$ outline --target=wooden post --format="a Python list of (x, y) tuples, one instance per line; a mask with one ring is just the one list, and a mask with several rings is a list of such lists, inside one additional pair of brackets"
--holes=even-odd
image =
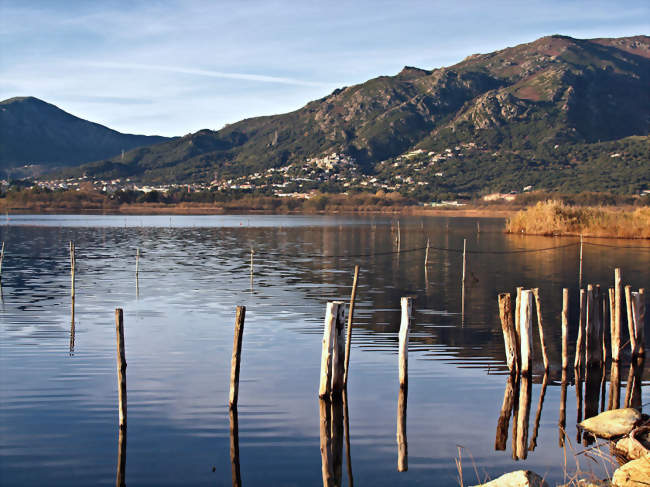
[(398, 253), (400, 253), (401, 245), (401, 232), (400, 225), (400, 221), (398, 218), (397, 224), (398, 230), (397, 241)]
[(119, 427), (125, 429), (127, 426), (127, 397), (126, 374), (127, 365), (125, 355), (124, 331), (123, 322), (123, 311), (120, 307), (115, 310), (116, 329), (117, 341), (117, 370), (118, 386), (119, 420)]
[(610, 374), (610, 385), (608, 406), (608, 410), (616, 409), (620, 409), (620, 388), (621, 384), (620, 371), (620, 366), (618, 361), (612, 361), (611, 365)]
[(620, 268), (615, 268), (615, 275), (614, 298), (614, 306), (612, 310), (614, 317), (614, 325), (612, 331), (612, 342), (611, 346), (612, 350), (612, 361), (618, 361), (620, 357), (620, 352), (621, 344), (620, 340), (621, 332), (621, 309), (622, 295), (621, 272)]
[(480, 233), (480, 223), (479, 221), (475, 222), (477, 223), (477, 233)]
[(533, 352), (532, 329), (531, 331), (532, 321), (533, 295), (533, 291), (529, 290), (522, 290), (521, 294), (520, 317), (521, 365), (521, 375), (528, 375), (532, 374), (533, 360), (532, 354)]
[(231, 365), (230, 391), (229, 396), (229, 406), (231, 410), (237, 406), (241, 356), (246, 306), (237, 306), (236, 311), (235, 327)]
[(413, 298), (409, 297), (401, 297), (401, 321), (399, 335), (399, 379), (400, 387), (406, 387), (408, 382), (408, 346), (409, 332), (412, 310), (412, 302)]
[(463, 290), (465, 286), (466, 276), (466, 246), (467, 240), (463, 238), (463, 259), (462, 276), (462, 280)]
[(609, 302), (610, 320), (610, 344), (612, 361), (616, 362), (619, 360), (620, 338), (620, 327), (617, 327), (616, 322), (615, 288), (609, 288), (608, 293)]
[(625, 293), (628, 327), (629, 336), (631, 353), (634, 354), (637, 347), (636, 340), (636, 334), (634, 328), (634, 324), (632, 304), (631, 291), (631, 285), (626, 285), (624, 289)]
[[(520, 318), (521, 296), (521, 292), (523, 289), (523, 287), (517, 287), (516, 290), (515, 316), (515, 335), (517, 342), (517, 349), (520, 350)], [(520, 353), (518, 353), (518, 362), (519, 366), (521, 357)]]
[(503, 334), (506, 357), (508, 368), (511, 373), (516, 373), (518, 361), (517, 358), (518, 352), (517, 347), (517, 343), (512, 315), (512, 306), (510, 293), (502, 293), (498, 295), (499, 311)]
[(544, 334), (541, 307), (541, 302), (539, 296), (539, 288), (533, 288), (533, 292), (535, 300), (537, 315), (538, 329), (539, 335), (543, 358), (544, 368), (547, 373), (549, 371), (550, 365)]
[(348, 314), (348, 318), (346, 334), (345, 355), (345, 361), (343, 382), (343, 386), (347, 387), (349, 364), (351, 345), (351, 340), (352, 332), (353, 318), (359, 271), (359, 266), (355, 264), (353, 283), (351, 294)]
[[(425, 255), (425, 259), (424, 263), (425, 269), (425, 271), (428, 264), (430, 241), (428, 237), (427, 240)], [(1, 269), (1, 261), (0, 263), (0, 271)]]
[(579, 289), (583, 288), (582, 287), (583, 261), (583, 236), (581, 233), (580, 238), (579, 260)]
[(408, 470), (408, 449), (406, 423), (407, 411), (407, 395), (408, 387), (400, 387), (398, 398), (397, 425), (397, 435), (396, 433), (398, 448), (398, 472), (404, 472)]
[(136, 263), (135, 267), (136, 279), (138, 278), (139, 274), (139, 263), (140, 253), (139, 248), (136, 248)]
[(76, 265), (75, 248), (74, 241), (69, 241), (69, 247), (71, 267), (71, 296), (74, 301), (75, 295), (75, 269)]
[(633, 357), (641, 356), (645, 356), (645, 346), (644, 331), (646, 307), (645, 300), (645, 292), (642, 287), (638, 292), (631, 293), (632, 301), (632, 311), (634, 326), (635, 340), (636, 346), (633, 353)]
[(319, 397), (323, 398), (329, 395), (331, 391), (333, 357), (334, 335), (336, 331), (336, 322), (340, 314), (343, 314), (343, 302), (327, 302), (327, 309), (325, 318), (322, 344), (321, 371), (319, 391)]
[(566, 287), (563, 290), (563, 299), (561, 319), (562, 323), (562, 369), (566, 369), (568, 366), (568, 332), (569, 310), (569, 291)]
[(599, 340), (600, 336), (599, 331), (599, 323), (598, 296), (592, 285), (589, 284), (587, 290), (586, 336), (585, 344), (586, 352), (585, 356), (586, 360), (586, 366), (590, 367), (600, 362), (601, 344)]
[(0, 286), (2, 282), (2, 266), (4, 257), (5, 247), (5, 243), (3, 240), (0, 252)]
[(254, 273), (254, 250), (251, 246), (250, 255), (250, 274), (252, 280)]
[(339, 395), (345, 386), (344, 382), (345, 366), (345, 315), (345, 305), (341, 303), (334, 325), (332, 349), (332, 372), (331, 391), (332, 395)]
[(586, 291), (580, 288), (579, 315), (578, 333), (577, 338), (574, 364), (574, 368), (579, 369), (583, 364), (584, 346), (585, 342), (586, 314)]

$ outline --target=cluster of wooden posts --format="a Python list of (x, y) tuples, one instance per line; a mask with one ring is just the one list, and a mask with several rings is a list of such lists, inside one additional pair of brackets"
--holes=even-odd
[[(584, 419), (593, 416), (605, 409), (616, 409), (620, 407), (620, 363), (626, 343), (622, 343), (622, 316), (623, 296), (625, 296), (631, 363), (626, 390), (624, 407), (640, 407), (641, 375), (645, 353), (644, 325), (645, 321), (645, 293), (644, 288), (632, 293), (631, 286), (622, 286), (620, 269), (616, 268), (614, 275), (614, 287), (610, 288), (607, 300), (599, 285), (589, 285), (579, 293), (579, 314), (574, 362), (574, 370), (578, 416), (577, 423), (583, 419), (583, 381), (585, 385), (584, 402)], [(517, 288), (514, 315), (511, 294), (503, 293), (498, 296), (499, 312), (504, 340), (506, 360), (509, 371), (504, 398), (497, 426), (495, 449), (505, 451), (510, 416), (513, 415), (512, 450), (514, 459), (526, 459), (528, 451), (535, 449), (541, 411), (549, 375), (550, 365), (544, 331), (539, 290)], [(527, 445), (533, 365), (533, 306), (535, 306), (544, 372), (534, 430), (530, 445)], [(565, 288), (563, 294), (561, 319), (562, 333), (562, 392), (559, 427), (560, 431), (560, 447), (564, 446), (566, 418), (566, 392), (569, 363), (569, 290)], [(609, 401), (605, 406), (605, 383), (608, 348), (611, 354), (610, 389)], [(585, 445), (590, 444), (594, 439), (578, 430), (578, 441), (582, 440)]]

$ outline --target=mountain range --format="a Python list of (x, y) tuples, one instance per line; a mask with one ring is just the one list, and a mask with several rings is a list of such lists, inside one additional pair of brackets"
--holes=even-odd
[[(347, 155), (365, 175), (385, 172), (386, 163), (415, 150), (435, 155), (455, 147), (473, 147), (461, 157), (450, 157), (438, 164), (437, 173), (448, 176), (429, 181), (434, 188), (475, 193), (524, 185), (573, 191), (583, 189), (631, 192), (649, 188), (650, 172), (650, 36), (582, 40), (556, 35), (490, 53), (472, 55), (452, 66), (431, 70), (406, 67), (395, 76), (381, 76), (357, 85), (342, 88), (295, 111), (284, 114), (246, 119), (216, 131), (206, 130), (165, 141), (133, 138), (134, 149), (118, 156), (124, 144), (111, 145), (117, 149), (113, 156), (98, 156), (80, 150), (74, 161), (100, 159), (67, 174), (85, 174), (92, 177), (127, 177), (156, 182), (205, 182), (215, 178), (234, 177), (293, 164), (335, 153)], [(42, 130), (48, 143), (85, 140), (86, 135), (72, 131), (52, 137), (52, 128)], [(4, 147), (8, 137), (2, 136), (1, 165), (16, 159), (21, 143), (10, 151)], [(37, 124), (26, 115), (20, 133)], [(57, 156), (56, 162), (72, 162), (72, 157)]]
[(54, 167), (76, 166), (82, 163), (113, 157), (136, 147), (147, 146), (169, 140), (165, 137), (124, 134), (108, 128), (102, 125), (84, 120), (68, 113), (53, 105), (33, 97), (15, 97), (0, 102), (0, 169), (9, 170), (26, 165), (41, 166), (41, 171)]

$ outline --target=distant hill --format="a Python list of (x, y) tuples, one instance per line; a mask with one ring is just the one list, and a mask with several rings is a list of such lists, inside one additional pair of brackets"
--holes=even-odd
[[(246, 119), (217, 131), (203, 130), (162, 144), (130, 150), (123, 158), (115, 157), (83, 166), (82, 171), (91, 176), (128, 176), (155, 182), (210, 181), (216, 174), (219, 178), (248, 174), (336, 152), (354, 157), (361, 171), (368, 174), (385, 173), (393, 160), (415, 149), (438, 154), (452, 148), (472, 145), (472, 149), (457, 151), (430, 170), (424, 183), (431, 193), (458, 192), (475, 193), (532, 185), (541, 189), (637, 191), (650, 184), (650, 36), (584, 40), (556, 35), (491, 53), (472, 55), (454, 66), (431, 70), (406, 67), (395, 76), (382, 76), (354, 86), (342, 88), (291, 113)], [(410, 176), (408, 164), (398, 169)], [(420, 165), (432, 167), (432, 162), (420, 161)]]
[(71, 166), (116, 156), (127, 150), (142, 146), (147, 146), (170, 140), (166, 137), (123, 134), (96, 123), (90, 122), (74, 116), (53, 105), (33, 97), (15, 97), (0, 102), (0, 168), (5, 170), (29, 164), (35, 164), (47, 167), (58, 166)]

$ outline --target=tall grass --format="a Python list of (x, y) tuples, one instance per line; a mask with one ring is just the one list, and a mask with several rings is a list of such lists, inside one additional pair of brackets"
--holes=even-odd
[(510, 233), (518, 233), (544, 235), (579, 235), (601, 237), (636, 238), (650, 238), (650, 208), (644, 207), (633, 210), (599, 207), (570, 206), (558, 201), (549, 200), (544, 202), (539, 202), (533, 206), (519, 212), (507, 221), (506, 230)]

